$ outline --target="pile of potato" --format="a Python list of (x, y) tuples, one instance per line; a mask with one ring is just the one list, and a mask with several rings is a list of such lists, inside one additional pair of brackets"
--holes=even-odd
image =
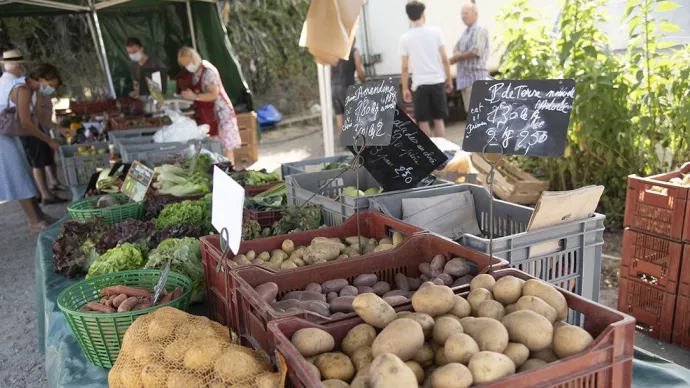
[(454, 287), (470, 283), (473, 278), (469, 273), (471, 268), (469, 263), (463, 258), (454, 258), (446, 262), (444, 255), (435, 255), (429, 262), (420, 263), (419, 268), (421, 275), (417, 277), (408, 277), (402, 273), (395, 274), (394, 284), (378, 279), (377, 275), (372, 273), (359, 275), (350, 283), (347, 279), (341, 278), (329, 280), (322, 283), (310, 283), (301, 291), (290, 291), (277, 301), (276, 300), (279, 290), (277, 283), (269, 282), (258, 285), (255, 290), (265, 302), (270, 303), (271, 307), (278, 312), (297, 312), (305, 310), (311, 311), (326, 317), (335, 318), (355, 311), (353, 304), (356, 297), (361, 294), (372, 293), (381, 297), (387, 304), (394, 305), (406, 302), (411, 298), (413, 294), (424, 282), (429, 281), (437, 285), (442, 285)]
[(308, 246), (300, 246), (296, 247), (293, 241), (289, 239), (284, 240), (280, 249), (276, 249), (271, 252), (265, 251), (258, 254), (253, 250), (235, 256), (232, 261), (240, 265), (252, 264), (259, 265), (278, 271), (292, 269), (309, 265), (326, 263), (330, 261), (350, 258), (373, 252), (385, 251), (392, 249), (404, 240), (403, 234), (395, 231), (390, 238), (378, 239), (354, 236), (346, 237), (344, 241), (339, 238), (315, 237)]
[(587, 331), (562, 321), (567, 317), (568, 307), (564, 296), (552, 286), (538, 280), (524, 281), (514, 276), (504, 276), (497, 281), (490, 275), (483, 274), (475, 277), (470, 284), (471, 291), (466, 299), (453, 293), (450, 288), (426, 282), (411, 296), (413, 311), (397, 312), (375, 293), (362, 293), (353, 300), (354, 309), (364, 322), (352, 328), (339, 345), (330, 333), (317, 328), (305, 328), (294, 333), (290, 341), (307, 360), (310, 373), (318, 377), (326, 388), (352, 387), (395, 388), (419, 387), (446, 388), (461, 388), (493, 381), (513, 374), (540, 368), (551, 362), (582, 352), (594, 339)]

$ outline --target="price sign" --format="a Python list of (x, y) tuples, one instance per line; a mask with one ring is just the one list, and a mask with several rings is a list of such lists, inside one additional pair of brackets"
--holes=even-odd
[[(391, 141), (392, 124), (397, 100), (397, 89), (391, 78), (385, 80), (377, 81), (348, 87), (345, 103), (344, 122), (341, 137), (341, 144), (349, 146), (354, 145), (355, 139), (360, 135), (364, 136), (366, 146), (374, 145), (383, 146), (389, 145)], [(361, 145), (361, 141), (356, 144)]]
[(134, 161), (129, 169), (128, 173), (120, 189), (120, 191), (134, 201), (139, 201), (143, 200), (154, 177), (154, 171), (138, 161)]
[[(363, 159), (363, 165), (386, 191), (401, 190), (415, 187), (422, 183), (422, 185), (429, 185), (427, 176), (446, 161), (448, 157), (435, 145), (400, 107), (396, 106), (392, 128), (391, 143), (387, 146), (367, 146), (361, 155)], [(355, 153), (354, 149), (350, 147), (351, 152)]]
[(467, 122), (462, 149), (471, 152), (482, 152), (488, 142), (500, 143), (506, 155), (546, 156), (554, 157), (561, 156), (564, 152), (567, 131), (575, 93), (575, 80), (528, 80), (524, 81), (508, 80), (476, 81), (473, 85)]

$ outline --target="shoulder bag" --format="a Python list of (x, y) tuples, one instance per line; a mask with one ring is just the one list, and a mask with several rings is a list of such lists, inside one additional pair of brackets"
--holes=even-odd
[(0, 135), (15, 137), (20, 136), (28, 136), (30, 135), (28, 131), (24, 129), (20, 122), (16, 103), (14, 107), (10, 107), (10, 97), (15, 88), (20, 87), (25, 87), (24, 85), (20, 84), (14, 86), (9, 92), (7, 100), (7, 105), (4, 110), (0, 111)]

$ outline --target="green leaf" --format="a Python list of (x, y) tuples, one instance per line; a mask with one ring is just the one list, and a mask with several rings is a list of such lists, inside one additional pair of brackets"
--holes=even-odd
[(680, 7), (682, 6), (672, 1), (660, 1), (657, 6), (656, 11), (660, 12), (664, 12), (671, 11)]
[(664, 42), (658, 42), (657, 44), (657, 48), (660, 49), (665, 49), (673, 47), (677, 45), (677, 43), (666, 41)]
[(638, 6), (638, 1), (636, 0), (628, 0), (626, 5), (625, 12), (624, 16), (623, 16), (622, 20), (626, 20)]
[(662, 31), (669, 32), (676, 32), (681, 30), (681, 28), (677, 25), (670, 23), (661, 23), (659, 26), (659, 27)]
[(629, 35), (633, 35), (633, 32), (634, 34), (636, 28), (641, 24), (643, 20), (641, 16), (637, 15), (629, 20), (628, 23), (628, 27)]

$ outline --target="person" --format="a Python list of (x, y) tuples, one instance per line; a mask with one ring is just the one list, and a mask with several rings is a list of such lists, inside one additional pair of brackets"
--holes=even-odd
[(203, 60), (197, 51), (188, 47), (184, 47), (179, 50), (177, 59), (180, 66), (184, 69), (176, 78), (178, 79), (177, 94), (188, 100), (194, 101), (193, 106), (196, 121), (199, 125), (208, 124), (210, 128), (209, 136), (219, 139), (222, 145), (224, 156), (234, 163), (234, 154), (233, 150), (241, 147), (241, 141), (235, 112), (231, 101), (224, 88), (218, 71), (210, 62)]
[(146, 78), (151, 78), (152, 73), (160, 72), (163, 85), (161, 85), (162, 91), (165, 94), (167, 90), (167, 69), (163, 61), (158, 58), (146, 54), (142, 43), (137, 37), (129, 37), (125, 44), (125, 48), (132, 62), (131, 69), (131, 73), (133, 89), (129, 97), (136, 98), (150, 95)]
[[(31, 176), (31, 169), (19, 137), (12, 137), (0, 135), (0, 192), (0, 201), (18, 200), (28, 219), (30, 231), (37, 232), (45, 229), (55, 222), (55, 219), (43, 213), (36, 198), (36, 188)], [(60, 83), (60, 77), (56, 68), (48, 64), (40, 64), (33, 69), (30, 77), (20, 77), (14, 81), (4, 82), (0, 85), (0, 110), (16, 107), (20, 123), (26, 132), (49, 145), (52, 150), (57, 151), (60, 145), (57, 141), (52, 139), (34, 124), (34, 108), (38, 99), (36, 94), (49, 95)]]
[[(417, 1), (411, 1), (406, 4), (406, 12), (412, 23), (412, 28), (403, 34), (400, 40), (400, 50), (402, 57), (402, 76), (401, 81), (404, 101), (409, 102), (413, 101), (415, 117), (420, 128), (428, 136), (444, 137), (445, 133), (444, 119), (448, 114), (446, 94), (452, 90), (449, 64), (444, 45), (442, 32), (438, 27), (425, 26), (425, 5)], [(408, 87), (408, 75), (411, 70), (412, 76), (412, 89)], [(434, 132), (430, 128), (430, 123), (433, 119), (434, 125)]]
[[(30, 165), (33, 170), (33, 175), (41, 196), (41, 200), (44, 205), (67, 202), (67, 200), (59, 197), (52, 192), (67, 189), (60, 184), (57, 177), (57, 173), (53, 150), (43, 141), (33, 136), (27, 136), (20, 138)], [(5, 71), (0, 78), (0, 84), (17, 80), (26, 72), (25, 63), (19, 50), (11, 50), (3, 53), (3, 57), (6, 61), (4, 68)], [(52, 102), (49, 96), (41, 96), (41, 106), (43, 114), (39, 121), (42, 127), (41, 129), (52, 128), (57, 129), (57, 127), (52, 121)], [(16, 58), (22, 58), (20, 61)]]
[(456, 64), (456, 89), (461, 91), (465, 110), (469, 114), (469, 109), (472, 86), (475, 81), (480, 80), (490, 79), (486, 64), (490, 52), (489, 41), (489, 34), (486, 28), (478, 23), (478, 12), (475, 3), (467, 3), (462, 8), (461, 15), (463, 22), (467, 27), (463, 33), (455, 46), (453, 55), (450, 59), (450, 64)]
[(357, 73), (357, 77), (361, 83), (365, 81), (365, 75), (362, 67), (361, 56), (355, 45), (354, 39), (349, 58), (345, 60), (340, 59), (337, 64), (332, 67), (331, 72), (331, 78), (332, 98), (333, 108), (336, 115), (337, 133), (341, 132), (344, 120), (345, 100), (348, 87), (355, 84), (354, 74)]

